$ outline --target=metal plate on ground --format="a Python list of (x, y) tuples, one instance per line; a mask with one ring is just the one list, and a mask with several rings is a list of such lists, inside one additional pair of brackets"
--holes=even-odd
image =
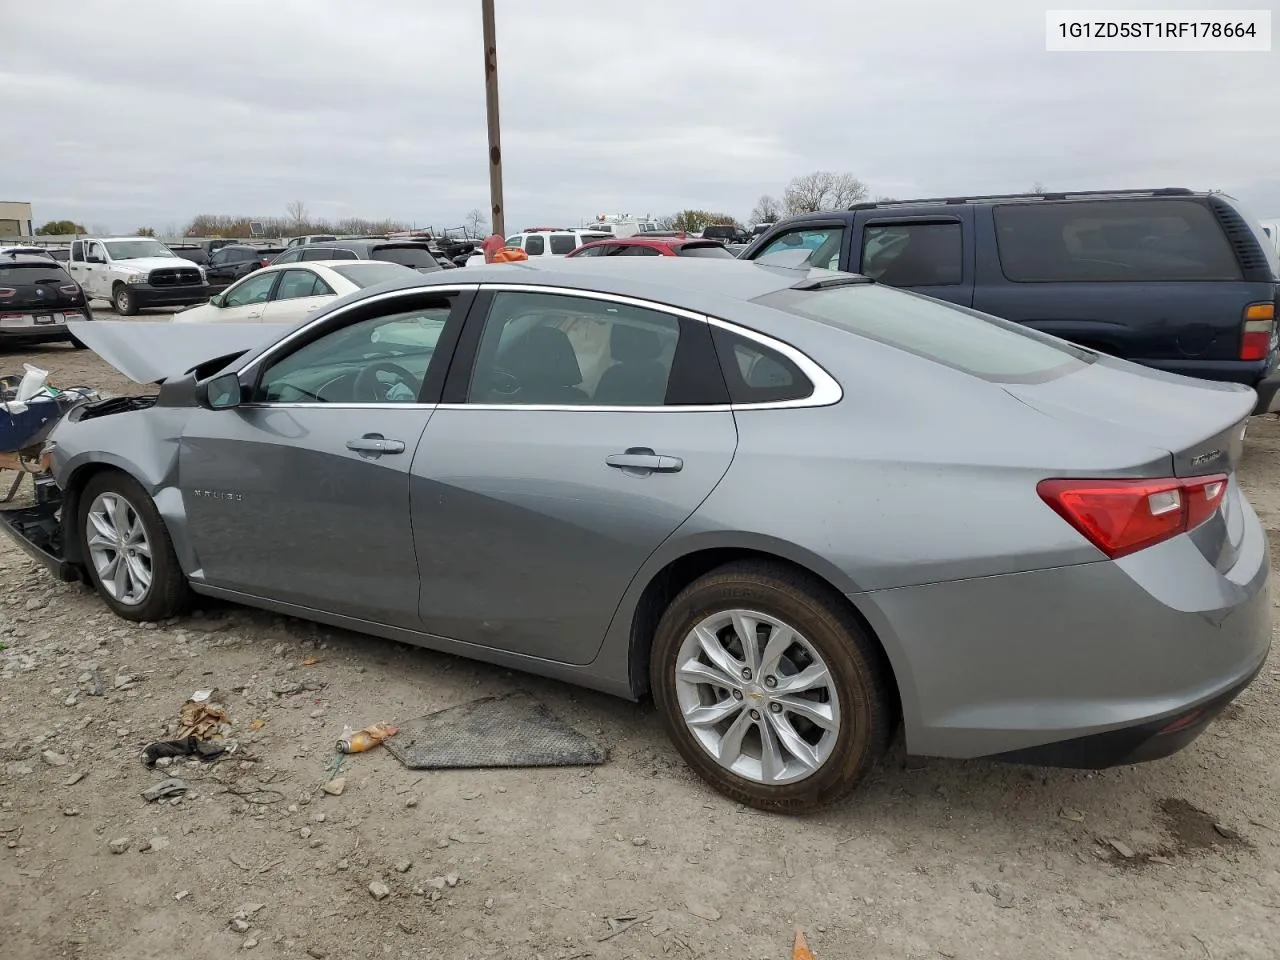
[(384, 746), (409, 769), (428, 769), (597, 765), (608, 761), (608, 750), (580, 734), (554, 715), (541, 703), (525, 695), (515, 694), (501, 697), (488, 697), (436, 712), (401, 724), (399, 734), (384, 742)]

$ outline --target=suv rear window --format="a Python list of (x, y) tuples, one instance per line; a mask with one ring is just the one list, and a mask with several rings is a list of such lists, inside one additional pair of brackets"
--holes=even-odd
[(1194, 200), (1159, 199), (1047, 202), (998, 205), (994, 212), (1000, 261), (1006, 278), (1016, 282), (1144, 282), (1242, 279), (1241, 269), (1218, 222), (1208, 208)]
[(49, 260), (49, 266), (25, 264), (21, 265), (0, 263), (0, 284), (34, 284), (44, 282), (63, 284), (70, 284), (74, 281), (55, 261)]
[(416, 246), (381, 246), (372, 248), (371, 259), (390, 263), (394, 263), (417, 269), (441, 269), (438, 263), (427, 248)]
[(575, 249), (578, 245), (575, 237), (571, 234), (551, 234), (549, 239), (550, 245), (550, 252), (555, 255), (563, 255), (568, 253)]
[(1094, 360), (1092, 353), (1005, 320), (906, 291), (898, 291), (864, 282), (812, 290), (785, 289), (757, 298), (753, 302), (818, 321), (990, 381), (1016, 383), (1038, 382), (1055, 378)]

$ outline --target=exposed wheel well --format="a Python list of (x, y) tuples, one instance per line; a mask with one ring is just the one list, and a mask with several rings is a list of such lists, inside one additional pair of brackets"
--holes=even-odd
[(98, 462), (91, 462), (76, 469), (68, 479), (67, 485), (63, 490), (63, 506), (62, 521), (64, 558), (69, 562), (83, 567), (84, 559), (81, 555), (78, 524), (80, 495), (85, 487), (94, 476), (104, 472), (115, 472), (127, 476), (126, 472), (109, 464)]
[(634, 692), (639, 696), (648, 693), (649, 661), (654, 635), (663, 613), (672, 600), (691, 583), (713, 570), (732, 562), (744, 560), (765, 561), (797, 572), (807, 579), (833, 603), (848, 611), (858, 622), (880, 651), (885, 669), (892, 681), (895, 713), (901, 714), (897, 676), (880, 640), (862, 613), (845, 595), (827, 580), (806, 567), (768, 552), (736, 548), (713, 548), (694, 552), (671, 562), (653, 577), (642, 592), (632, 621), (630, 661), (631, 679)]

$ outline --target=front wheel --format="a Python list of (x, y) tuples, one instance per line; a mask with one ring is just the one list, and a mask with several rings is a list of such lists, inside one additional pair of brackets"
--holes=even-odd
[(125, 316), (131, 316), (137, 314), (137, 304), (134, 296), (125, 284), (118, 284), (114, 290), (112, 300), (115, 311), (119, 314)]
[(118, 471), (108, 471), (92, 477), (81, 492), (78, 515), (81, 553), (92, 583), (109, 607), (121, 618), (136, 621), (153, 621), (173, 616), (184, 610), (189, 596), (187, 584), (178, 562), (167, 529), (152, 500), (135, 480)]
[(651, 682), (657, 708), (673, 741), (689, 765), (719, 791), (744, 804), (769, 811), (800, 813), (831, 803), (851, 791), (886, 751), (893, 726), (892, 694), (882, 652), (857, 621), (821, 584), (780, 565), (741, 561), (716, 570), (688, 586), (669, 606), (658, 625), (651, 661)]

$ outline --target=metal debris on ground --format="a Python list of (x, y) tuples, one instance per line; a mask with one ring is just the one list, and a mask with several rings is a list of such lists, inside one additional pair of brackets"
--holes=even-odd
[(203, 740), (195, 736), (189, 736), (182, 739), (155, 742), (144, 748), (142, 760), (148, 768), (154, 767), (158, 759), (190, 756), (206, 762), (214, 760), (229, 752), (234, 752), (235, 744), (228, 742), (216, 742)]
[(188, 789), (187, 785), (183, 780), (176, 778), (169, 778), (155, 784), (141, 793), (142, 797), (150, 803), (160, 799), (186, 793)]
[(598, 744), (580, 734), (554, 715), (542, 704), (524, 695), (514, 694), (500, 697), (488, 697), (436, 712), (404, 723), (397, 738), (386, 742), (386, 748), (409, 769), (428, 769), (594, 765), (607, 762), (608, 752)]
[(337, 741), (336, 748), (339, 752), (346, 754), (362, 753), (372, 749), (398, 733), (400, 728), (385, 722), (378, 722), (365, 727), (358, 731), (352, 732), (349, 728), (345, 728), (342, 737)]

